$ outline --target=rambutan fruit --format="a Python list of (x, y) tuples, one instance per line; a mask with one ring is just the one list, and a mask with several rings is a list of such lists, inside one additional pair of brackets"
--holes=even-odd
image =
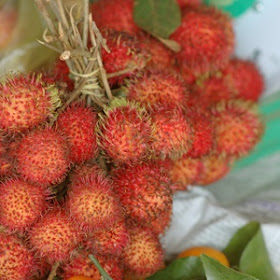
[(151, 113), (152, 123), (153, 127), (152, 132), (152, 139), (151, 148), (155, 156), (163, 159), (167, 157), (174, 159), (178, 158), (189, 151), (191, 147), (193, 139), (193, 129), (190, 122), (179, 108), (173, 110), (169, 110), (163, 107), (155, 110)]
[(201, 0), (177, 0), (178, 5), (179, 3), (180, 8), (184, 8), (190, 5), (199, 5), (201, 4)]
[(193, 108), (193, 109), (188, 110), (187, 115), (192, 125), (194, 133), (194, 136), (191, 148), (187, 154), (189, 157), (198, 158), (209, 153), (212, 149), (213, 148), (214, 136), (214, 130), (213, 123), (211, 119), (211, 115), (209, 111), (204, 110), (200, 110), (197, 108)]
[(200, 159), (194, 158), (189, 157), (186, 153), (184, 156), (179, 159), (170, 162), (169, 173), (173, 183), (175, 183), (172, 189), (174, 192), (177, 191), (181, 191), (186, 190), (188, 186), (195, 182), (196, 179), (198, 178), (203, 166)]
[(134, 23), (133, 16), (133, 8), (134, 4), (133, 0), (99, 0), (91, 5), (91, 10), (93, 17), (93, 19), (96, 23), (99, 29), (113, 29), (117, 31), (122, 31), (126, 32), (130, 34), (135, 34), (139, 32), (140, 28)]
[(57, 90), (52, 86), (44, 84), (40, 75), (32, 75), (30, 76), (20, 76), (9, 79), (0, 85), (0, 129), (6, 132), (15, 133), (22, 132), (45, 122), (53, 113), (56, 108), (60, 105), (60, 101)]
[(137, 38), (129, 35), (123, 32), (119, 32), (112, 30), (105, 32), (104, 36), (107, 40), (107, 45), (110, 51), (109, 53), (104, 49), (101, 50), (102, 58), (105, 70), (106, 70), (107, 74), (117, 74), (113, 77), (109, 77), (109, 82), (111, 85), (122, 84), (125, 78), (128, 78), (134, 75), (137, 71), (141, 70), (146, 66), (149, 56), (147, 52), (143, 49), (141, 49), (141, 45)]
[(16, 237), (12, 235), (8, 235), (4, 233), (0, 233), (0, 280), (30, 280), (33, 274), (35, 269), (34, 260), (33, 254), (27, 249), (21, 240)]
[(8, 7), (1, 7), (0, 12), (0, 20), (1, 24), (0, 29), (0, 49), (4, 48), (5, 47), (11, 42), (14, 29), (15, 29), (16, 24), (18, 15), (16, 11), (13, 7), (8, 6), (9, 4), (6, 6)]
[(62, 82), (66, 84), (67, 88), (68, 91), (72, 91), (74, 88), (74, 82), (70, 77), (70, 71), (65, 61), (58, 59), (55, 63), (52, 68), (52, 79), (56, 82)]
[(28, 233), (30, 245), (39, 255), (47, 259), (51, 263), (58, 261), (65, 261), (70, 258), (70, 255), (81, 241), (82, 235), (73, 222), (65, 212), (66, 211), (56, 207), (46, 212), (36, 224), (32, 227)]
[(161, 214), (160, 218), (155, 220), (151, 221), (151, 223), (146, 225), (154, 234), (158, 236), (164, 234), (165, 230), (167, 229), (171, 222), (172, 214), (172, 208), (168, 209)]
[(68, 142), (70, 150), (70, 161), (76, 164), (80, 164), (85, 161), (94, 158), (97, 154), (98, 150), (95, 131), (95, 127), (97, 122), (97, 114), (93, 112), (91, 108), (85, 107), (81, 104), (76, 104), (69, 107), (63, 112), (59, 116), (57, 122), (57, 126), (59, 131), (61, 131), (63, 135), (67, 137)]
[(170, 178), (162, 172), (160, 167), (155, 164), (140, 164), (142, 165), (115, 170), (113, 179), (114, 183), (114, 189), (119, 198), (121, 203), (124, 208), (126, 215), (136, 222), (145, 225), (156, 219), (160, 218), (162, 213), (172, 208), (172, 192), (170, 188), (171, 184)]
[(150, 230), (141, 228), (135, 228), (130, 230), (130, 240), (124, 251), (122, 256), (124, 265), (131, 273), (138, 277), (147, 277), (153, 274), (158, 270), (162, 268), (163, 264), (163, 250), (158, 239)]
[(151, 130), (150, 119), (145, 110), (136, 103), (127, 101), (126, 99), (115, 98), (104, 110), (104, 114), (100, 114), (100, 119), (97, 126), (98, 142), (99, 145), (114, 162), (121, 163), (134, 163), (142, 160), (146, 157), (151, 139)]
[(200, 76), (200, 75), (216, 71), (226, 65), (233, 51), (234, 45), (234, 36), (232, 24), (228, 15), (212, 7), (200, 5), (198, 6), (190, 6), (183, 10), (182, 22), (175, 32), (171, 35), (171, 39), (177, 41), (182, 47), (181, 51), (177, 54), (177, 58), (180, 64), (185, 64), (195, 76)]
[(264, 128), (262, 121), (258, 113), (258, 109), (257, 105), (249, 101), (235, 100), (227, 102), (220, 102), (212, 109), (214, 129), (215, 144), (218, 154), (222, 153), (228, 156), (239, 157), (247, 155), (255, 146), (259, 141), (263, 132)]
[(126, 92), (128, 100), (134, 100), (138, 102), (147, 108), (156, 106), (172, 108), (178, 107), (182, 107), (188, 97), (188, 91), (185, 85), (183, 80), (177, 75), (173, 72), (165, 70), (154, 69), (152, 70), (146, 70), (140, 75), (135, 78), (128, 81), (126, 88)]
[(85, 180), (87, 177), (96, 176), (101, 176), (106, 177), (106, 171), (96, 164), (81, 164), (83, 165), (76, 166), (74, 170), (70, 173), (70, 181), (74, 184), (78, 183), (77, 182)]
[(54, 183), (59, 183), (64, 178), (69, 166), (69, 156), (68, 147), (64, 138), (57, 132), (50, 128), (40, 130), (36, 130), (24, 136), (18, 145), (17, 152), (17, 170), (21, 177), (32, 183), (47, 186)]
[[(68, 280), (69, 278), (77, 275), (81, 275), (89, 277), (93, 280), (100, 280), (101, 278), (100, 273), (96, 267), (88, 257), (89, 253), (85, 251), (82, 251), (72, 259), (69, 263), (65, 264), (62, 268), (64, 272), (63, 271), (62, 277), (64, 280)], [(97, 260), (106, 272), (112, 279), (117, 280), (122, 280), (123, 272), (119, 263), (118, 259), (108, 257), (100, 256), (96, 256)]]
[(16, 230), (22, 232), (32, 225), (40, 216), (46, 208), (46, 200), (48, 193), (42, 188), (23, 181), (18, 179), (14, 179), (5, 181), (0, 184), (0, 223), (11, 231)]
[(223, 73), (228, 83), (232, 90), (237, 92), (236, 98), (244, 99), (245, 100), (258, 101), (264, 89), (264, 79), (262, 75), (256, 65), (251, 61), (238, 59), (236, 58), (231, 60), (225, 69)]
[(3, 177), (12, 175), (14, 166), (13, 165), (12, 159), (8, 158), (10, 157), (4, 156), (0, 156), (0, 177)]
[(140, 39), (141, 48), (145, 50), (149, 53), (150, 57), (150, 59), (147, 64), (147, 66), (152, 67), (161, 68), (159, 69), (164, 69), (172, 67), (174, 63), (174, 56), (171, 50), (170, 50), (165, 46), (158, 40), (150, 36), (145, 33), (143, 35), (143, 33), (137, 37)]
[(102, 255), (116, 256), (120, 256), (124, 248), (129, 240), (129, 236), (124, 220), (120, 220), (120, 221), (116, 223), (108, 229), (95, 230), (87, 235), (87, 239), (85, 242), (86, 247), (95, 254)]
[(68, 191), (68, 195), (66, 203), (66, 207), (74, 221), (81, 229), (87, 232), (99, 229), (104, 229), (109, 228), (115, 224), (122, 216), (122, 211), (115, 193), (113, 192), (110, 180), (100, 175), (99, 176), (93, 175), (87, 177), (80, 181), (71, 184)]
[(232, 161), (222, 155), (219, 155), (215, 153), (211, 154), (201, 158), (202, 168), (198, 177), (195, 181), (195, 184), (200, 185), (208, 185), (213, 183), (219, 180), (225, 176), (230, 172)]

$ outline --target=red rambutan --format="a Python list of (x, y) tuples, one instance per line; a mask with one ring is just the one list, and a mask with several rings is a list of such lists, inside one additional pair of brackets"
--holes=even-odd
[(136, 222), (144, 225), (156, 219), (160, 218), (162, 213), (172, 208), (172, 192), (170, 188), (171, 182), (169, 178), (162, 172), (160, 167), (154, 164), (142, 164), (137, 166), (116, 170), (114, 172), (114, 189), (118, 196), (125, 210), (126, 215)]
[(74, 163), (79, 164), (96, 156), (98, 151), (95, 130), (97, 119), (97, 114), (93, 112), (91, 108), (82, 106), (82, 104), (77, 104), (69, 107), (63, 112), (59, 116), (57, 122), (58, 130), (60, 130), (67, 138), (70, 150), (70, 161)]
[(93, 15), (93, 19), (96, 23), (99, 29), (113, 29), (118, 31), (122, 31), (126, 32), (130, 34), (135, 34), (139, 32), (140, 28), (134, 23), (133, 16), (133, 7), (134, 3), (133, 0), (100, 0), (95, 3), (93, 3), (91, 7), (91, 11)]
[(57, 132), (50, 128), (40, 130), (36, 130), (23, 137), (17, 148), (17, 170), (21, 177), (32, 183), (47, 186), (51, 184), (60, 182), (64, 177), (68, 169), (69, 163), (68, 148), (65, 139)]
[(20, 76), (9, 79), (0, 85), (0, 129), (7, 132), (16, 133), (21, 132), (34, 127), (46, 121), (48, 117), (52, 116), (54, 110), (60, 103), (57, 90), (52, 86), (48, 86), (43, 83), (40, 75), (38, 76), (33, 75), (28, 77)]
[(0, 280), (30, 280), (34, 272), (35, 268), (34, 262), (34, 258), (32, 254), (17, 237), (3, 233), (0, 233)]
[(161, 214), (160, 218), (155, 220), (151, 221), (151, 223), (146, 225), (155, 235), (160, 235), (164, 234), (165, 230), (167, 229), (171, 222), (172, 214), (172, 208), (170, 208), (168, 209), (162, 213)]
[(112, 189), (111, 182), (106, 178), (100, 175), (99, 176), (94, 175), (84, 178), (83, 180), (77, 181), (70, 185), (66, 205), (70, 215), (78, 226), (83, 230), (89, 232), (93, 230), (110, 228), (112, 226), (122, 217), (122, 212), (117, 198)]
[(65, 261), (70, 258), (71, 254), (81, 240), (82, 237), (80, 231), (76, 227), (64, 210), (58, 208), (54, 208), (49, 210), (31, 229), (28, 234), (31, 247), (41, 256), (46, 258), (51, 263), (58, 261)]
[[(89, 258), (88, 253), (84, 251), (85, 252), (81, 252), (76, 256), (68, 263), (62, 267), (64, 272), (62, 276), (63, 280), (68, 280), (69, 278), (77, 275), (81, 275), (89, 277), (93, 280), (100, 280), (101, 276), (98, 270)], [(121, 268), (118, 260), (113, 258), (98, 256), (97, 259), (100, 264), (106, 272), (112, 279), (117, 280), (122, 280), (123, 272)]]
[(173, 110), (169, 110), (165, 108), (159, 108), (161, 109), (154, 110), (151, 115), (153, 128), (152, 131), (152, 139), (151, 148), (154, 154), (158, 157), (163, 159), (168, 156), (173, 159), (179, 158), (179, 157), (188, 152), (191, 147), (193, 139), (193, 130), (190, 122), (179, 108)]
[(234, 47), (234, 35), (231, 20), (226, 14), (212, 7), (200, 5), (201, 6), (191, 6), (185, 9), (183, 13), (181, 25), (177, 29), (171, 36), (171, 39), (175, 40), (181, 45), (182, 49), (177, 55), (178, 61), (187, 65), (187, 66), (195, 76), (200, 76), (200, 75), (215, 71), (224, 66), (228, 62)]
[(195, 181), (196, 184), (201, 185), (206, 185), (211, 184), (219, 180), (225, 176), (229, 173), (232, 162), (227, 158), (222, 155), (212, 154), (201, 158), (202, 168), (198, 177)]
[(22, 232), (32, 225), (40, 216), (45, 209), (46, 205), (47, 192), (42, 188), (25, 182), (18, 179), (12, 179), (1, 183), (0, 188), (0, 223), (11, 231), (16, 230)]
[(177, 107), (182, 107), (188, 97), (188, 92), (186, 87), (183, 81), (179, 76), (172, 72), (165, 70), (146, 70), (139, 76), (134, 79), (129, 80), (127, 84), (126, 94), (128, 99), (137, 101), (148, 109), (151, 105), (153, 107), (158, 105), (162, 107), (174, 108)]
[(96, 230), (87, 235), (87, 239), (85, 242), (87, 248), (95, 254), (102, 255), (118, 256), (122, 253), (124, 248), (129, 240), (129, 235), (124, 221), (121, 220), (108, 229)]
[(237, 98), (246, 100), (257, 101), (261, 95), (264, 89), (264, 80), (262, 75), (257, 67), (253, 62), (245, 60), (237, 59), (232, 59), (224, 71), (224, 74), (229, 85), (237, 94)]
[(139, 228), (135, 228), (130, 231), (130, 240), (124, 251), (122, 256), (124, 265), (131, 273), (138, 277), (147, 277), (151, 275), (163, 267), (163, 250), (158, 239), (150, 230), (146, 229)]
[(62, 82), (66, 84), (69, 91), (72, 91), (74, 88), (74, 81), (69, 77), (70, 73), (70, 71), (65, 61), (58, 59), (54, 65), (53, 66), (52, 73), (52, 77), (55, 82)]
[(229, 156), (239, 157), (247, 155), (255, 146), (259, 141), (264, 129), (263, 124), (258, 113), (257, 105), (247, 101), (237, 100), (233, 100), (228, 102), (220, 102), (212, 110), (213, 115), (214, 133), (216, 149), (219, 154), (222, 153)]
[(99, 146), (101, 147), (114, 162), (123, 163), (134, 163), (140, 161), (145, 158), (148, 151), (151, 134), (150, 118), (148, 116), (145, 110), (136, 103), (130, 102), (124, 99), (119, 99), (115, 98), (111, 103), (104, 111), (105, 114), (100, 114), (100, 118), (97, 129)]
[[(145, 67), (149, 57), (147, 52), (141, 48), (140, 42), (136, 38), (129, 35), (123, 32), (117, 32), (112, 30), (110, 31), (106, 31), (104, 35), (107, 40), (107, 45), (110, 51), (109, 53), (104, 49), (102, 49), (102, 57), (105, 70), (108, 74), (117, 73), (117, 75), (113, 77), (109, 77), (109, 83), (112, 85), (121, 84), (125, 78), (129, 78), (137, 72)], [(118, 73), (122, 71), (122, 74)]]
[(199, 5), (201, 4), (201, 0), (177, 0), (177, 2), (181, 8), (188, 7), (186, 6), (193, 5)]

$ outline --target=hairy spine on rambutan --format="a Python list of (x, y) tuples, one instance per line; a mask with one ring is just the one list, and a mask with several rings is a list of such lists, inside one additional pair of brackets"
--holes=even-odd
[(74, 104), (69, 107), (63, 112), (59, 116), (57, 122), (57, 126), (59, 131), (61, 131), (63, 135), (67, 137), (68, 142), (70, 150), (70, 161), (77, 164), (80, 164), (86, 161), (94, 158), (97, 154), (98, 150), (96, 136), (95, 132), (95, 128), (97, 121), (97, 115), (91, 108), (83, 106), (83, 104)]
[(8, 78), (4, 83), (0, 84), (0, 129), (1, 129), (12, 134), (22, 132), (41, 124), (45, 122), (49, 117), (53, 116), (55, 109), (60, 106), (61, 101), (59, 97), (58, 90), (52, 85), (46, 85), (43, 81), (41, 75), (34, 74), (29, 76), (17, 76), (12, 78)]
[(116, 98), (104, 109), (104, 113), (99, 114), (100, 119), (97, 125), (98, 144), (114, 162), (119, 163), (134, 164), (146, 158), (149, 150), (151, 139), (151, 127), (150, 118), (143, 107), (142, 109), (136, 102), (130, 102), (123, 98)]
[(73, 220), (83, 231), (88, 232), (93, 230), (111, 228), (123, 215), (119, 201), (112, 189), (112, 184), (110, 180), (100, 175), (93, 174), (80, 180), (77, 180), (70, 185), (66, 201), (66, 208)]
[(68, 147), (65, 139), (60, 133), (50, 128), (44, 128), (46, 129), (35, 130), (24, 136), (17, 145), (16, 157), (17, 163), (17, 172), (19, 173), (20, 177), (32, 183), (45, 186), (52, 184), (61, 182), (64, 178), (70, 164)]

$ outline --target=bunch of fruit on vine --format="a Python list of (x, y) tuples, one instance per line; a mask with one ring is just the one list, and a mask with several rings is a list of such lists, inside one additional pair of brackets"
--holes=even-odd
[(144, 279), (164, 267), (164, 252), (159, 239), (171, 223), (174, 192), (187, 190), (192, 185), (206, 186), (227, 175), (235, 161), (249, 154), (260, 140), (263, 132), (263, 125), (257, 103), (264, 89), (263, 77), (254, 63), (234, 56), (235, 39), (231, 19), (224, 13), (212, 7), (202, 5), (197, 1), (178, 1), (182, 10), (182, 23), (169, 38), (181, 45), (181, 50), (176, 53), (167, 48), (164, 44), (139, 28), (133, 21), (133, 0), (99, 0), (90, 7), (94, 20), (105, 38), (110, 52), (102, 48), (102, 59), (114, 97), (111, 101), (102, 108), (88, 104), (85, 99), (77, 99), (62, 110), (65, 99), (75, 87), (66, 63), (58, 59), (49, 71), (7, 76), (0, 86), (0, 226), (0, 279), (5, 280), (45, 279), (54, 264), (59, 263), (58, 274), (64, 280), (77, 276), (100, 279), (100, 272), (87, 256), (92, 253), (112, 279)]

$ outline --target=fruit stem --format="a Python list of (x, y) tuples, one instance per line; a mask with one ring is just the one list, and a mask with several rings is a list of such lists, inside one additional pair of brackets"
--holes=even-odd
[(88, 257), (89, 257), (91, 261), (92, 261), (99, 271), (102, 276), (104, 280), (113, 280), (103, 268), (98, 261), (93, 255), (89, 255)]
[(58, 267), (59, 267), (60, 263), (58, 262), (56, 262), (52, 267), (52, 269), (47, 279), (48, 280), (53, 280), (56, 275)]

